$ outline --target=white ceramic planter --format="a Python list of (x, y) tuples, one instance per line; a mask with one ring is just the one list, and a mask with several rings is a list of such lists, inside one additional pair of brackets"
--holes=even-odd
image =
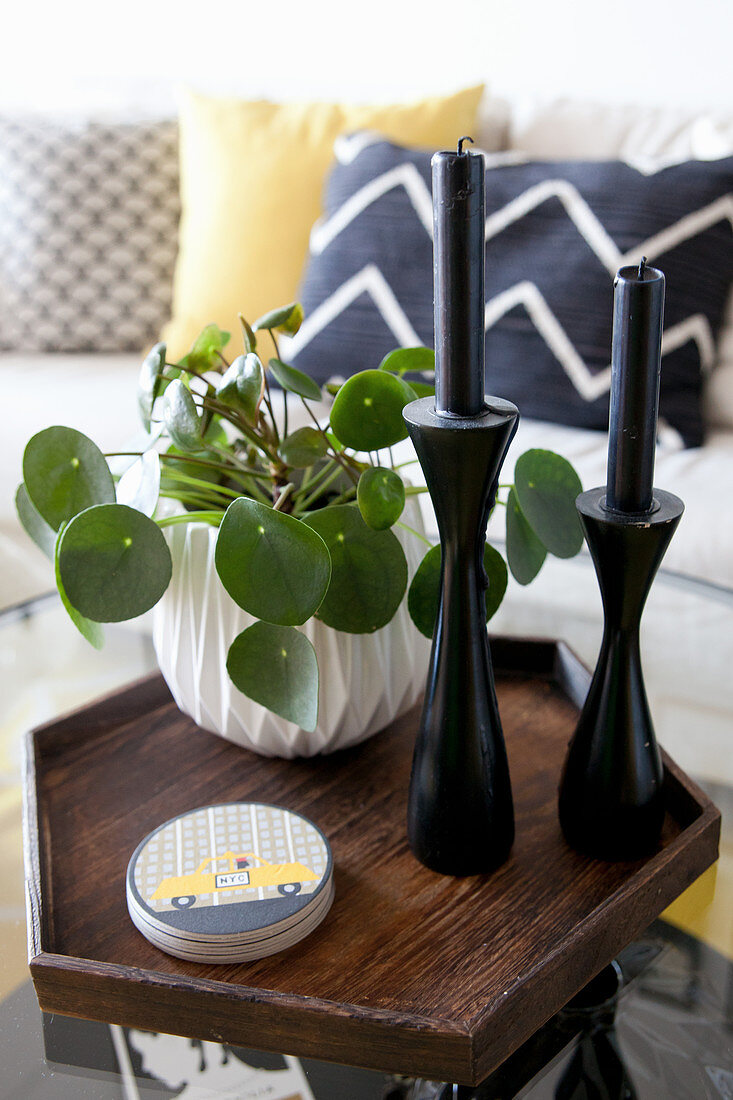
[[(238, 607), (224, 589), (215, 570), (214, 557), (217, 530), (207, 525), (194, 524), (169, 527), (166, 532), (173, 559), (173, 575), (168, 589), (154, 611), (153, 638), (160, 669), (179, 708), (203, 728), (264, 755), (289, 758), (333, 751), (363, 741), (414, 705), (425, 685), (430, 643), (412, 624), (404, 598), (391, 623), (372, 634), (359, 635), (337, 632), (313, 618), (300, 628), (316, 649), (320, 673), (318, 726), (312, 733), (303, 730), (249, 699), (235, 688), (226, 673), (226, 652), (236, 636), (256, 620)], [(412, 578), (426, 546), (411, 534), (397, 530)], [(419, 506), (412, 500), (405, 509), (405, 523), (422, 531)]]

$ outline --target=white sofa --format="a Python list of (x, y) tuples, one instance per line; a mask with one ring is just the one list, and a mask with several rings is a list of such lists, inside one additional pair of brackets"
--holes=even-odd
[[(0, 355), (0, 379), (7, 410), (1, 444), (4, 461), (0, 464), (0, 551), (7, 566), (0, 575), (0, 608), (16, 603), (48, 589), (52, 583), (47, 564), (18, 527), (13, 504), (14, 493), (21, 476), (22, 448), (32, 433), (53, 423), (66, 423), (85, 431), (107, 449), (123, 448), (138, 431), (134, 386), (140, 359), (133, 355), (25, 355), (6, 353)], [(671, 111), (602, 106), (564, 101), (513, 109), (502, 101), (487, 97), (482, 106), (478, 141), (493, 149), (499, 144), (537, 158), (599, 157), (658, 158), (669, 160), (718, 157), (733, 152), (733, 118)], [(733, 590), (733, 443), (733, 296), (716, 366), (706, 380), (705, 415), (708, 430), (704, 447), (679, 452), (661, 445), (658, 450), (655, 484), (683, 497), (687, 510), (664, 563), (666, 567)], [(559, 451), (574, 463), (586, 488), (605, 482), (605, 434), (525, 422), (512, 449), (515, 454), (529, 446), (545, 446)]]
[[(0, 379), (6, 412), (0, 446), (0, 552), (5, 567), (0, 573), (0, 609), (50, 590), (54, 584), (49, 564), (23, 533), (16, 518), (12, 499), (21, 476), (22, 449), (31, 434), (53, 423), (67, 423), (91, 435), (106, 450), (126, 449), (139, 431), (134, 393), (140, 358), (134, 355), (0, 355)], [(733, 713), (733, 688), (721, 687), (729, 678), (728, 662), (733, 656), (733, 594), (729, 605), (717, 602), (709, 620), (701, 618), (699, 601), (682, 593), (672, 599), (670, 588), (661, 588), (654, 613), (646, 627), (645, 647), (660, 686), (653, 708), (672, 707), (670, 747), (683, 765), (713, 777), (733, 768), (729, 734)], [(662, 157), (673, 160), (716, 157), (733, 152), (733, 119), (565, 102), (512, 111), (506, 104), (487, 99), (483, 106), (482, 128), (486, 143), (494, 148), (499, 134), (506, 146), (540, 158), (595, 157)], [(687, 510), (668, 552), (664, 568), (733, 593), (733, 310), (731, 306), (716, 366), (706, 380), (705, 407), (707, 434), (704, 447), (678, 451), (660, 443), (657, 454), (655, 484), (682, 497)], [(528, 590), (511, 582), (505, 603), (494, 622), (497, 630), (561, 636), (569, 614), (575, 623), (574, 643), (584, 658), (592, 663), (598, 642), (601, 618), (598, 591), (590, 568), (565, 571), (548, 566)], [(524, 420), (512, 447), (505, 469), (512, 471), (514, 458), (529, 447), (547, 447), (564, 455), (575, 465), (586, 488), (605, 483), (606, 434)], [(711, 682), (711, 721), (718, 733), (708, 745), (706, 759), (691, 749), (687, 732), (700, 704), (700, 684)], [(675, 669), (688, 670), (691, 688), (670, 694), (666, 686)], [(502, 517), (496, 516), (489, 527), (492, 537), (502, 539)], [(426, 502), (427, 526), (434, 525)]]

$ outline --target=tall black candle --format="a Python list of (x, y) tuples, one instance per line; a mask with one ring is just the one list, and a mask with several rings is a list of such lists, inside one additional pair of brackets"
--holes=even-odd
[(484, 187), (485, 163), (483, 155), (470, 153), (463, 148), (463, 142), (471, 138), (461, 138), (456, 152), (437, 152), (432, 159), (432, 174), (434, 229), (434, 317), (436, 364), (436, 386), (435, 405), (437, 413), (467, 417), (477, 417), (484, 405), (484, 269), (485, 213)]
[(645, 513), (651, 509), (659, 396), (660, 364), (665, 285), (665, 275), (642, 260), (638, 267), (623, 267), (617, 274), (614, 285), (612, 363), (606, 505), (614, 511), (626, 513)]

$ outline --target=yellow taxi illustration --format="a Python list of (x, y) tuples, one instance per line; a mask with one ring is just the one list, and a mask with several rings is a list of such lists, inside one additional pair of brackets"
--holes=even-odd
[[(244, 890), (276, 886), (282, 896), (291, 896), (299, 893), (304, 882), (317, 880), (319, 876), (301, 862), (281, 864), (269, 862), (255, 853), (249, 852), (238, 854), (228, 850), (221, 855), (210, 857), (204, 860), (195, 872), (187, 875), (165, 878), (151, 896), (151, 900), (169, 899), (175, 908), (184, 909), (192, 906), (199, 895), (225, 890)], [(226, 864), (226, 869), (222, 870), (219, 864)]]

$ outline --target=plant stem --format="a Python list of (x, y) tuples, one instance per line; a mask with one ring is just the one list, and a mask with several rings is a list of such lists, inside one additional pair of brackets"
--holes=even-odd
[[(233, 451), (220, 447), (216, 444), (210, 442), (205, 444), (205, 449), (210, 451), (214, 454), (218, 455), (233, 465), (235, 469), (239, 471), (243, 474), (252, 474), (245, 462), (236, 455)], [(259, 480), (268, 480), (267, 477), (263, 478), (260, 477)]]
[(324, 467), (313, 476), (303, 480), (295, 495), (296, 500), (308, 495), (314, 491), (316, 487), (321, 485), (325, 479), (330, 477), (333, 472), (340, 473), (342, 468), (337, 464), (333, 458), (330, 458)]
[[(222, 403), (215, 399), (205, 397), (201, 399), (204, 404), (223, 419), (230, 423), (273, 463), (277, 464), (280, 460), (277, 454), (244, 420)], [(216, 450), (215, 446), (202, 439), (202, 448)]]
[(225, 510), (225, 506), (208, 496), (188, 492), (178, 492), (174, 490), (167, 490), (160, 493), (161, 498), (175, 500), (185, 505), (189, 505), (201, 508), (212, 509), (218, 507), (221, 511)]
[(351, 488), (344, 490), (341, 494), (331, 501), (329, 506), (346, 503), (356, 498), (356, 487), (351, 487)]
[[(174, 461), (181, 461), (216, 470), (235, 480), (252, 479), (263, 483), (269, 486), (270, 482), (269, 475), (263, 471), (259, 473), (241, 468), (241, 464), (234, 466), (186, 455), (171, 454), (167, 453), (160, 456), (162, 462)], [(224, 453), (229, 455), (229, 451)]]
[(300, 485), (298, 489), (298, 493), (301, 493), (310, 486), (313, 475), (313, 466), (309, 466), (304, 469)]
[(273, 506), (273, 510), (277, 511), (281, 511), (284, 505), (287, 501), (295, 487), (293, 483), (289, 482), (282, 490), (278, 496), (277, 500)]
[(161, 518), (155, 521), (160, 528), (191, 522), (206, 522), (217, 526), (221, 523), (224, 513), (220, 511), (198, 511)]
[(313, 489), (305, 500), (299, 503), (298, 507), (301, 512), (307, 511), (311, 504), (320, 497), (329, 486), (337, 479), (341, 472), (341, 469), (338, 465), (325, 480), (321, 481), (317, 488)]
[(394, 526), (406, 531), (410, 533), (427, 545), (432, 548), (434, 544), (424, 535), (401, 521), (397, 521)]
[[(288, 432), (288, 392), (283, 387), (283, 403), (284, 407), (283, 424), (283, 438), (287, 438)], [(275, 358), (281, 361), (278, 343), (273, 329), (267, 329), (268, 333), (272, 341), (275, 353)]]
[(166, 363), (165, 367), (179, 371), (182, 373), (195, 377), (204, 381), (208, 384), (210, 384), (204, 373), (190, 367), (181, 367), (175, 364)]
[(200, 489), (206, 491), (204, 492), (236, 499), (243, 494), (238, 491), (217, 483), (193, 477), (180, 471), (172, 471), (169, 476), (173, 478), (182, 485)]
[[(263, 367), (265, 383), (265, 390), (264, 399), (269, 412), (276, 439), (276, 446), (280, 445), (280, 437), (271, 401), (271, 395), (268, 376), (268, 367), (263, 363)], [(279, 358), (277, 351), (277, 345), (272, 330), (268, 329), (270, 335), (276, 350), (277, 357)], [(283, 432), (284, 436), (287, 434), (287, 406), (286, 408), (286, 415)]]
[(265, 389), (264, 400), (268, 410), (275, 437), (276, 448), (280, 443), (280, 435), (275, 417), (274, 411), (272, 405), (269, 381), (266, 370), (265, 373)]
[(337, 451), (333, 448), (325, 430), (323, 429), (314, 413), (310, 408), (305, 399), (301, 397), (302, 404), (308, 413), (314, 424), (317, 430), (328, 444), (329, 450), (333, 457), (342, 467), (355, 485), (359, 478), (354, 476), (354, 471), (350, 465), (348, 457)]
[[(215, 453), (219, 453), (229, 461), (234, 464), (236, 468), (233, 474), (239, 471), (245, 475), (249, 472), (241, 461), (231, 452), (209, 443), (208, 447)], [(270, 482), (269, 479), (257, 478), (252, 483), (247, 486), (247, 490), (256, 499), (262, 503), (269, 504), (270, 502), (268, 498), (259, 487), (257, 481), (265, 481), (269, 486)]]

